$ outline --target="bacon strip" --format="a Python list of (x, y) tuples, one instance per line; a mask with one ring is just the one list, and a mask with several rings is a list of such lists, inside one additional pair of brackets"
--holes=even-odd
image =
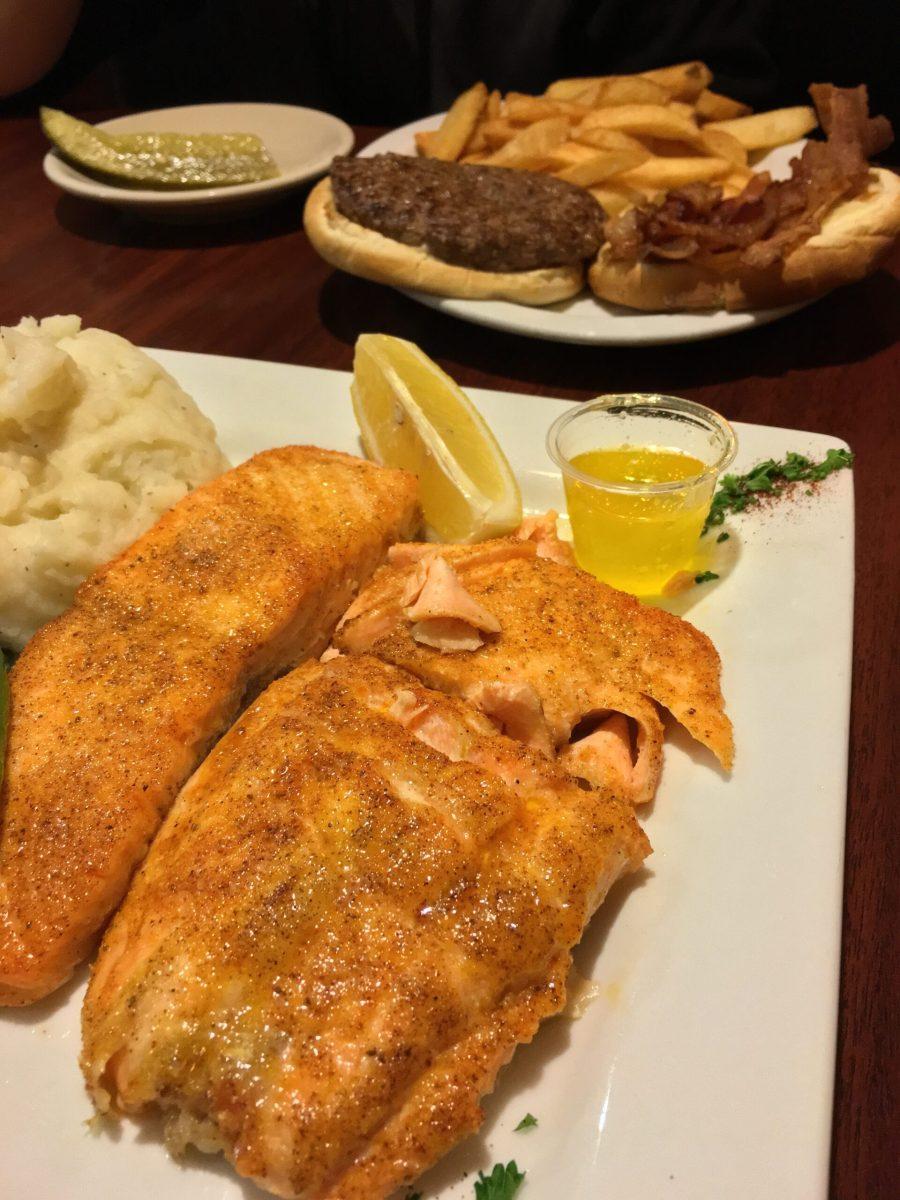
[(755, 176), (738, 196), (724, 200), (721, 187), (701, 182), (669, 192), (660, 204), (626, 211), (605, 224), (612, 257), (623, 260), (683, 260), (734, 252), (742, 266), (764, 269), (785, 258), (794, 249), (820, 230), (822, 218), (837, 203), (860, 193), (867, 185), (869, 170), (868, 157), (884, 150), (893, 141), (893, 131), (887, 117), (869, 117), (867, 87), (837, 88), (830, 84), (813, 84), (809, 90), (828, 141), (808, 142), (800, 156), (791, 161), (791, 178), (774, 182), (766, 172)]

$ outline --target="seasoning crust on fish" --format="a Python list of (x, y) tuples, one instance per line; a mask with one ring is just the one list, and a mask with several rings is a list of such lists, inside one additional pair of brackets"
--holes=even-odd
[(649, 848), (628, 804), (609, 789), (582, 789), (545, 759), (503, 735), (471, 705), (426, 689), (409, 674), (365, 656), (336, 656), (327, 663), (308, 663), (270, 686), (217, 746), (182, 791), (104, 941), (84, 1004), (82, 1068), (98, 1108), (129, 1114), (160, 1105), (167, 1116), (169, 1145), (221, 1149), (240, 1172), (280, 1196), (308, 1200), (381, 1200), (422, 1172), (482, 1121), (479, 1100), (519, 1042), (531, 1040), (541, 1019), (562, 1009), (571, 949), (612, 882), (638, 866)]
[(131, 547), (84, 581), (70, 610), (37, 632), (12, 670), (9, 740), (0, 807), (0, 1004), (25, 1004), (48, 994), (68, 978), (120, 901), (173, 798), (218, 735), (233, 721), (247, 695), (308, 655), (322, 653), (340, 614), (395, 540), (412, 535), (417, 523), (417, 482), (405, 472), (381, 468), (344, 454), (308, 447), (287, 447), (263, 453), (185, 497)]
[[(661, 769), (663, 728), (657, 705), (663, 706), (728, 769), (733, 760), (733, 735), (720, 690), (720, 659), (710, 639), (688, 622), (608, 586), (573, 565), (549, 524), (531, 518), (515, 536), (470, 546), (398, 544), (341, 621), (333, 644), (342, 651), (372, 654), (412, 672), (428, 686), (471, 700), (512, 736), (549, 755), (556, 755), (567, 770), (592, 782), (613, 782), (625, 788), (637, 804), (654, 795)], [(423, 637), (417, 606), (428, 588), (430, 608), (444, 623), (438, 628), (432, 617)], [(467, 615), (476, 609), (494, 619), (496, 629), (476, 628)]]

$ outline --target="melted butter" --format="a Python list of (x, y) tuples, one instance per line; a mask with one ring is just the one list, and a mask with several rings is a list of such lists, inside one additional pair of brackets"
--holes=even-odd
[(590, 1007), (603, 993), (603, 989), (601, 985), (582, 976), (574, 964), (570, 969), (567, 981), (567, 1003), (562, 1015), (571, 1020), (578, 1020), (582, 1018)]
[(567, 1004), (561, 1015), (572, 1021), (580, 1020), (596, 1000), (604, 998), (611, 1007), (620, 1003), (622, 995), (621, 985), (616, 982), (600, 984), (583, 976), (573, 963), (570, 969), (567, 981)]
[[(675, 574), (691, 565), (711, 500), (715, 477), (699, 459), (673, 449), (649, 446), (624, 446), (590, 451), (572, 457), (572, 466), (602, 484), (647, 484), (648, 490), (613, 491), (565, 476), (565, 487), (578, 564), (608, 584), (638, 595), (656, 595)], [(650, 490), (650, 485), (684, 482), (685, 487), (661, 491)]]

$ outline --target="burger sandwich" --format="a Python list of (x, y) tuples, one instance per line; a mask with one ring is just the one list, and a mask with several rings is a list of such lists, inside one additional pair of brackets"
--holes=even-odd
[(393, 154), (362, 158), (336, 158), (329, 175), (312, 189), (305, 208), (304, 225), (312, 244), (327, 262), (352, 274), (398, 287), (453, 297), (508, 300), (531, 305), (545, 305), (575, 296), (584, 286), (586, 261), (595, 257), (603, 240), (604, 210), (586, 190), (550, 176), (525, 171)]

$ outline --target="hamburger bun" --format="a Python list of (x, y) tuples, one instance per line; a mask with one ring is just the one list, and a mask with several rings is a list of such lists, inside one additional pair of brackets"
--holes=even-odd
[(399, 242), (344, 217), (335, 206), (330, 179), (326, 177), (314, 187), (308, 197), (304, 212), (304, 228), (313, 246), (327, 262), (354, 275), (399, 288), (415, 290), (446, 297), (507, 300), (528, 305), (544, 305), (571, 298), (584, 288), (584, 271), (582, 263), (514, 272), (492, 272), (450, 264), (431, 255), (423, 248)]
[(598, 298), (628, 307), (653, 312), (689, 309), (725, 309), (729, 311), (785, 305), (811, 299), (872, 272), (900, 232), (900, 177), (891, 171), (873, 167), (867, 191), (834, 207), (823, 220), (820, 231), (788, 254), (785, 259), (763, 270), (744, 267), (737, 251), (705, 256), (702, 261), (640, 262), (613, 260), (606, 244), (588, 271), (589, 285)]

